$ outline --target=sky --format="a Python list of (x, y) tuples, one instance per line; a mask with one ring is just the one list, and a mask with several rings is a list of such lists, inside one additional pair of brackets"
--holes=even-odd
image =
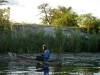
[(100, 4), (100, 0), (57, 0), (59, 1), (55, 0), (6, 0), (10, 3), (8, 3), (4, 6), (1, 7), (10, 7), (10, 20), (17, 22), (21, 22), (34, 23), (39, 24), (40, 22), (40, 18), (39, 20), (40, 16), (37, 14), (41, 13), (38, 11), (40, 10), (36, 8), (42, 3), (48, 3), (51, 7), (55, 7), (55, 8), (60, 5), (67, 7), (72, 7), (72, 8), (76, 13), (80, 14), (84, 14), (91, 13), (92, 15), (97, 17), (100, 18), (100, 8), (99, 10)]

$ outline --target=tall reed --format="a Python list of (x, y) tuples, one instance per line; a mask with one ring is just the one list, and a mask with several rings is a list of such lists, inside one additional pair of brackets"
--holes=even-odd
[(64, 33), (63, 34), (62, 27), (57, 26), (59, 27), (55, 27), (55, 30), (54, 35), (48, 34), (43, 30), (39, 31), (35, 31), (35, 32), (28, 30), (21, 32), (23, 31), (15, 32), (6, 32), (0, 33), (0, 53), (6, 53), (10, 51), (12, 52), (21, 53), (27, 53), (42, 52), (42, 45), (45, 44), (47, 45), (50, 51), (54, 53), (69, 52), (100, 52), (100, 35), (94, 34), (87, 34), (81, 35), (81, 32), (76, 30), (77, 31), (73, 30), (70, 33), (70, 37)]
[(100, 50), (100, 35), (95, 34), (91, 34), (88, 39), (88, 47), (87, 51), (89, 52), (93, 51), (91, 52), (100, 52), (99, 48)]

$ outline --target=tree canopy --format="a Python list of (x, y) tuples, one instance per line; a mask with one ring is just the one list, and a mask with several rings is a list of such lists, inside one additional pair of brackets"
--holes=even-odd
[(100, 29), (100, 19), (96, 17), (89, 13), (87, 14), (83, 14), (79, 15), (74, 11), (73, 11), (72, 7), (58, 6), (56, 7), (58, 8), (53, 8), (47, 3), (43, 3), (39, 5), (38, 8), (40, 11), (40, 16), (41, 14), (40, 20), (41, 18), (41, 23), (44, 25), (56, 25), (68, 27), (77, 27), (75, 26), (82, 28), (84, 28), (82, 29), (86, 31), (85, 32), (93, 33), (95, 33), (93, 32), (98, 33)]
[(60, 17), (56, 19), (56, 22), (55, 20), (54, 25), (58, 25), (67, 26), (77, 26), (77, 22), (76, 17), (77, 19), (77, 14), (74, 12), (73, 12), (71, 7), (65, 8), (67, 7), (62, 6), (58, 6), (58, 10), (60, 13)]
[(98, 33), (99, 31), (100, 23), (100, 19), (99, 19), (95, 17), (90, 14), (83, 14), (79, 16), (78, 19), (78, 23), (81, 27), (85, 28), (87, 33), (91, 33), (95, 32)]
[(5, 30), (9, 29), (10, 25), (9, 17), (10, 19), (9, 15), (10, 17), (10, 8), (9, 7), (7, 8), (0, 9), (0, 28), (1, 30)]
[(61, 6), (56, 7), (58, 8), (52, 8), (48, 5), (50, 4), (44, 3), (43, 3), (39, 5), (38, 8), (40, 11), (41, 15), (42, 15), (40, 19), (43, 21), (41, 23), (48, 25), (56, 25), (69, 26), (77, 26), (77, 19), (76, 21), (77, 16), (76, 12), (73, 11), (71, 7), (65, 8), (67, 7)]

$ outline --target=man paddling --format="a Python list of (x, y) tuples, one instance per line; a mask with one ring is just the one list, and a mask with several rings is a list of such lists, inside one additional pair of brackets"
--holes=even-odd
[(40, 56), (38, 56), (37, 55), (36, 60), (41, 61), (45, 61), (45, 62), (49, 61), (50, 57), (50, 52), (45, 44), (44, 46), (43, 44), (42, 48), (44, 52), (44, 54)]

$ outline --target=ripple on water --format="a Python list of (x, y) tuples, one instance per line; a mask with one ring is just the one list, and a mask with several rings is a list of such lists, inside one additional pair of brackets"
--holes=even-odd
[[(97, 53), (92, 54), (94, 53), (69, 53), (65, 54), (61, 54), (59, 55), (60, 59), (63, 63), (62, 64), (62, 68), (59, 69), (55, 67), (50, 67), (49, 66), (50, 70), (49, 74), (52, 75), (59, 73), (60, 74), (61, 72), (61, 74), (63, 73), (71, 75), (87, 75), (85, 74), (90, 75), (100, 75), (100, 55), (99, 53), (95, 54)], [(11, 60), (10, 59), (8, 56), (9, 55), (0, 55), (1, 62), (0, 63), (0, 74), (4, 74), (5, 73), (8, 75), (15, 75), (13, 74), (19, 75), (17, 74), (26, 75), (24, 74), (31, 75), (39, 75), (43, 74), (43, 71), (39, 72), (35, 71), (37, 70), (35, 66), (28, 63), (22, 62), (17, 63), (15, 62), (10, 63)], [(51, 53), (51, 58), (53, 59), (57, 58), (58, 55), (53, 54), (53, 56)], [(33, 56), (37, 56), (35, 55), (29, 55), (25, 54), (25, 56), (27, 56), (33, 58)], [(58, 70), (55, 70), (56, 69)]]

